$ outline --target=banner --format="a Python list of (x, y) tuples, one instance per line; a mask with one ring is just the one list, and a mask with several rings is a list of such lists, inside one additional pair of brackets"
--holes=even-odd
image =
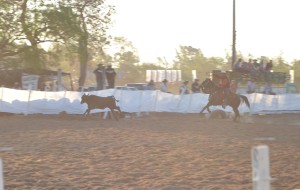
[(146, 81), (154, 80), (152, 81), (157, 82), (161, 82), (165, 79), (166, 79), (170, 82), (181, 82), (181, 70), (146, 70)]
[(37, 75), (30, 75), (23, 73), (22, 76), (22, 89), (26, 90), (30, 89), (31, 90), (37, 90), (38, 88), (38, 82), (39, 76)]

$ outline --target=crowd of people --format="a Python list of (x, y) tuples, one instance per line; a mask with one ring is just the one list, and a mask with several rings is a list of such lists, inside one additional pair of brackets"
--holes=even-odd
[(265, 64), (262, 58), (258, 63), (256, 59), (249, 59), (248, 62), (244, 61), (241, 57), (234, 63), (233, 70), (234, 71), (250, 75), (249, 79), (247, 83), (247, 93), (254, 93), (256, 90), (256, 83), (257, 79), (259, 76), (263, 76), (265, 80), (265, 86), (263, 92), (263, 93), (268, 94), (273, 94), (272, 89), (272, 84), (270, 80), (269, 79), (269, 73), (272, 71), (273, 67), (273, 63), (271, 59), (270, 61)]
[[(191, 85), (191, 92), (189, 86), (189, 81), (185, 80), (179, 88), (179, 93), (180, 95), (194, 93), (200, 93), (201, 85), (199, 82), (199, 79), (195, 79), (193, 83)], [(151, 80), (147, 83), (146, 90), (156, 90), (158, 89), (163, 92), (168, 93), (172, 93), (169, 91), (168, 80), (166, 79), (164, 79), (161, 83), (159, 87), (160, 88), (156, 88), (155, 84), (153, 80)]]
[[(240, 58), (233, 64), (233, 71), (240, 72), (240, 73), (249, 74), (249, 80), (247, 86), (247, 93), (254, 93), (256, 88), (256, 77), (262, 73), (265, 74), (271, 72), (272, 68), (273, 68), (273, 64), (272, 60), (271, 60), (265, 64), (261, 58), (260, 63), (255, 59), (249, 59), (248, 62), (243, 60), (244, 59)], [(98, 64), (96, 69), (94, 71), (96, 78), (97, 86), (97, 90), (101, 90), (109, 88), (115, 88), (115, 81), (116, 73), (110, 64), (106, 67), (102, 64)], [(222, 89), (224, 89), (225, 97), (225, 101), (224, 105), (226, 105), (226, 98), (230, 91), (236, 94), (237, 83), (233, 80), (229, 80), (226, 74), (221, 72), (213, 75), (221, 82), (217, 85)], [(188, 94), (193, 93), (201, 93), (201, 85), (199, 79), (194, 79), (193, 83), (189, 87), (189, 81), (185, 80), (180, 86), (178, 91), (180, 95)], [(155, 85), (155, 81), (151, 80), (147, 83), (146, 90), (159, 90), (166, 93), (170, 93), (168, 85), (168, 80), (164, 78), (158, 89)], [(265, 88), (265, 93), (268, 94), (272, 89), (271, 83), (267, 80)], [(107, 87), (105, 85), (107, 80)]]
[(260, 73), (264, 73), (269, 72), (271, 71), (273, 67), (273, 63), (272, 60), (269, 60), (269, 62), (265, 64), (262, 58), (259, 63), (258, 61), (257, 63), (257, 59), (249, 59), (248, 62), (245, 61), (241, 58), (240, 58), (234, 63), (233, 67), (233, 71), (241, 72), (242, 73), (248, 73), (254, 75), (256, 75)]

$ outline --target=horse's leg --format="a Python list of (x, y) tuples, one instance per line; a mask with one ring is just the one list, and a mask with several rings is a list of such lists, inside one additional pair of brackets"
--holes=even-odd
[(210, 108), (209, 110), (210, 105), (208, 107), (207, 105), (207, 110), (210, 114), (211, 112)]
[(200, 114), (207, 108), (207, 104), (200, 112)]
[(209, 108), (210, 104), (209, 103), (199, 112), (202, 113), (206, 108), (208, 112), (210, 112)]
[(240, 116), (238, 108), (234, 108), (233, 106), (233, 110), (235, 114), (234, 120), (232, 120), (236, 122), (237, 118), (240, 118)]
[(83, 114), (83, 116), (87, 116), (90, 112), (90, 109), (87, 109)]

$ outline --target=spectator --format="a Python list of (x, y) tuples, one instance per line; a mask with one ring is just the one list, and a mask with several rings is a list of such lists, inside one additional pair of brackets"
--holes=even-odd
[(155, 84), (153, 80), (151, 79), (147, 85), (146, 88), (146, 90), (156, 90)]
[(248, 63), (247, 64), (247, 69), (246, 69), (248, 73), (251, 73), (253, 71), (254, 67), (252, 59), (249, 59)]
[(262, 59), (261, 58), (259, 65), (259, 71), (262, 73), (264, 73), (264, 63)]
[(255, 58), (253, 61), (253, 69), (255, 72), (259, 71), (259, 64)]
[(181, 95), (185, 94), (189, 94), (189, 90), (188, 85), (189, 81), (185, 80), (187, 81), (184, 81), (182, 85), (180, 86), (179, 93)]
[(160, 91), (168, 93), (170, 93), (168, 90), (168, 84), (167, 86), (168, 80), (166, 79), (164, 79), (161, 84), (160, 87)]
[(191, 86), (192, 93), (200, 93), (201, 85), (199, 82), (199, 79), (195, 79)]
[(263, 92), (264, 94), (275, 95), (275, 94), (272, 90), (272, 83), (268, 81), (265, 83), (265, 84)]
[(98, 64), (96, 70), (95, 68), (94, 73), (96, 77), (97, 86), (97, 90), (102, 90), (104, 89), (105, 77), (105, 66), (104, 68), (103, 64)]
[(256, 83), (254, 78), (252, 78), (248, 81), (247, 86), (247, 93), (250, 94), (255, 92), (256, 90), (255, 91), (256, 87)]
[(265, 69), (266, 72), (270, 72), (272, 70), (273, 66), (272, 60), (271, 60), (266, 64)]
[(240, 58), (234, 63), (233, 68), (233, 70), (236, 71), (240, 72), (241, 70), (242, 65), (243, 61), (242, 58)]
[(116, 73), (114, 69), (113, 69), (111, 65), (108, 65), (105, 71), (107, 81), (109, 90), (110, 88), (114, 88), (115, 86), (115, 81)]
[(265, 72), (265, 79), (266, 83), (265, 86), (266, 86), (265, 88), (266, 94), (273, 94), (271, 93), (272, 91), (271, 77), (271, 73), (270, 73), (273, 67), (273, 64), (271, 59), (266, 65), (264, 70)]

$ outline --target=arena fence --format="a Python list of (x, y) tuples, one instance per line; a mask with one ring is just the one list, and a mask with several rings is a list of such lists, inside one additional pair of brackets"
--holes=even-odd
[[(0, 112), (31, 114), (58, 114), (63, 112), (70, 114), (83, 114), (88, 107), (84, 104), (80, 104), (81, 96), (87, 92), (66, 91), (51, 92), (45, 91), (20, 90), (5, 88), (0, 88)], [(199, 113), (202, 108), (208, 103), (208, 94), (199, 93), (183, 95), (178, 95), (162, 92), (157, 90), (151, 91), (133, 91), (123, 90), (110, 89), (106, 90), (88, 92), (88, 94), (92, 94), (104, 97), (114, 95), (122, 111), (131, 113), (150, 112), (166, 112), (189, 113)], [(246, 94), (249, 100), (251, 107), (250, 111), (243, 103), (239, 108), (240, 113), (249, 113), (253, 114), (262, 113), (287, 113), (300, 111), (300, 94), (290, 94), (268, 95), (255, 93), (253, 94)], [(232, 113), (232, 108), (228, 107), (224, 110)], [(221, 109), (221, 107), (216, 107), (212, 106), (211, 110)], [(94, 110), (91, 112), (102, 112), (107, 110)]]

